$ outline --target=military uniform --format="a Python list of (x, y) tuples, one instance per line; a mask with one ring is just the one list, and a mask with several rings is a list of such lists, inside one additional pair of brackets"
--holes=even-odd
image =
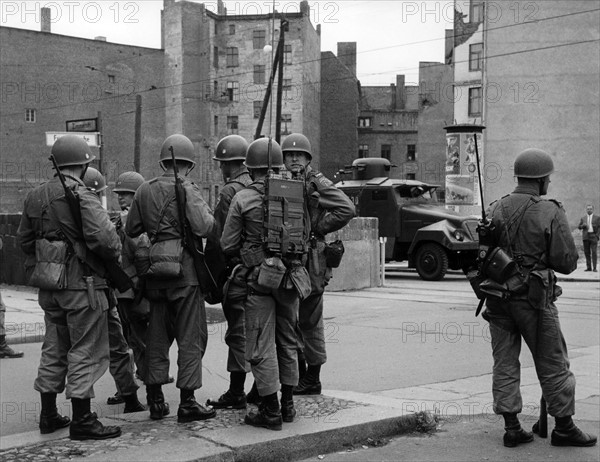
[[(531, 351), (543, 393), (548, 405), (548, 412), (555, 417), (572, 416), (575, 412), (575, 377), (570, 370), (566, 343), (561, 331), (555, 300), (560, 295), (554, 270), (568, 275), (576, 268), (578, 255), (565, 213), (556, 201), (539, 199), (537, 187), (519, 185), (514, 192), (491, 205), (489, 214), (493, 227), (492, 244), (500, 247), (519, 262), (525, 277), (529, 282), (529, 289), (512, 295), (507, 300), (489, 296), (484, 317), (490, 324), (494, 362), (493, 375), (493, 387), (494, 409), (497, 414), (522, 412), (522, 401), (520, 390), (520, 367), (519, 358), (522, 336)], [(547, 292), (539, 298), (534, 292), (539, 276), (547, 286)]]
[[(181, 276), (173, 279), (153, 279), (147, 282), (145, 294), (150, 302), (150, 317), (147, 335), (146, 352), (147, 369), (144, 378), (145, 385), (158, 385), (168, 383), (169, 377), (169, 350), (174, 338), (178, 344), (178, 370), (176, 386), (181, 389), (194, 390), (202, 387), (202, 362), (207, 342), (206, 316), (203, 295), (200, 289), (191, 254), (184, 248), (182, 252), (182, 269)], [(164, 175), (142, 184), (137, 191), (127, 219), (126, 231), (129, 236), (136, 237), (146, 232), (153, 243), (171, 240), (181, 240), (181, 229), (175, 197), (174, 174), (166, 173)], [(197, 186), (186, 179), (182, 179), (186, 195), (186, 215), (194, 234), (198, 238), (207, 236), (214, 226), (214, 219)]]
[[(247, 367), (244, 355), (245, 347), (244, 320), (244, 307), (246, 296), (246, 285), (243, 277), (235, 276), (228, 285), (228, 293), (224, 295), (222, 303), (223, 310), (227, 323), (227, 330), (225, 336), (225, 341), (229, 348), (227, 366), (227, 372), (247, 372)], [(231, 175), (231, 178), (222, 189), (214, 212), (215, 224), (215, 229), (207, 241), (206, 251), (207, 255), (221, 253), (215, 249), (220, 246), (220, 240), (233, 197), (252, 182), (247, 169), (243, 167)]]
[(326, 354), (323, 319), (323, 293), (331, 277), (332, 269), (327, 267), (325, 255), (325, 236), (344, 227), (355, 215), (355, 208), (348, 196), (336, 187), (321, 173), (307, 166), (306, 171), (306, 182), (311, 231), (311, 236), (307, 267), (311, 280), (311, 294), (300, 303), (299, 318), (299, 326), (303, 347), (304, 355), (309, 366), (316, 366), (324, 364), (327, 358)]
[[(107, 295), (108, 284), (74, 253), (70, 252), (66, 265), (66, 287), (62, 290), (39, 290), (39, 303), (45, 313), (46, 330), (38, 374), (33, 387), (42, 393), (61, 393), (66, 386), (66, 398), (90, 399), (94, 397), (93, 385), (105, 372), (109, 363), (109, 348), (106, 317), (109, 306)], [(36, 239), (44, 238), (50, 241), (67, 241), (88, 249), (107, 260), (118, 260), (121, 252), (121, 243), (112, 224), (98, 197), (86, 188), (81, 180), (67, 176), (67, 183), (79, 196), (83, 231), (78, 229), (65, 198), (63, 187), (56, 177), (30, 192), (26, 198), (18, 234), (23, 251), (31, 258), (35, 258)], [(91, 273), (94, 280), (96, 306), (90, 305), (84, 277)]]

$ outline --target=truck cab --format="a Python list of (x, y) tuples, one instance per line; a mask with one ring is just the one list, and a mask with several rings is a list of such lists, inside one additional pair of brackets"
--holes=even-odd
[(472, 216), (464, 216), (446, 208), (438, 202), (436, 192), (440, 186), (413, 180), (389, 179), (389, 173), (392, 166), (386, 158), (364, 158), (355, 160), (345, 173), (352, 174), (352, 179), (338, 182), (335, 186), (347, 194), (355, 205), (358, 217), (378, 217), (380, 237), (387, 237), (385, 261), (408, 261), (409, 267), (415, 268), (423, 280), (442, 280), (448, 269), (460, 269), (474, 263), (477, 257), (478, 237), (476, 230), (479, 218)]

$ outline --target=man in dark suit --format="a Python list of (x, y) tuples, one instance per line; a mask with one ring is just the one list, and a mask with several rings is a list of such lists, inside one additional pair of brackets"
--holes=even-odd
[(581, 218), (578, 228), (582, 230), (582, 235), (584, 250), (586, 261), (586, 271), (592, 271), (597, 272), (597, 252), (598, 242), (600, 235), (600, 217), (593, 214), (594, 209), (593, 205), (589, 204), (586, 207), (587, 214)]

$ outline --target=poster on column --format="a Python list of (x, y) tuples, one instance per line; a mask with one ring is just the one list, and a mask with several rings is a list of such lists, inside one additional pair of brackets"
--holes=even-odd
[(476, 157), (474, 136), (477, 136), (477, 143), (480, 159), (482, 162), (482, 143), (481, 134), (471, 133), (447, 133), (446, 186), (446, 205), (479, 205), (479, 184), (477, 174), (477, 161)]

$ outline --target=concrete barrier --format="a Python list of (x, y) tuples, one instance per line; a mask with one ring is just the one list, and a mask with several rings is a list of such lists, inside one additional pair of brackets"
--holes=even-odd
[(338, 231), (327, 235), (325, 239), (329, 242), (339, 239), (344, 242), (345, 252), (340, 267), (333, 269), (333, 276), (326, 288), (327, 291), (339, 291), (360, 289), (378, 286), (380, 281), (379, 266), (379, 251), (378, 218), (354, 218), (345, 227)]

